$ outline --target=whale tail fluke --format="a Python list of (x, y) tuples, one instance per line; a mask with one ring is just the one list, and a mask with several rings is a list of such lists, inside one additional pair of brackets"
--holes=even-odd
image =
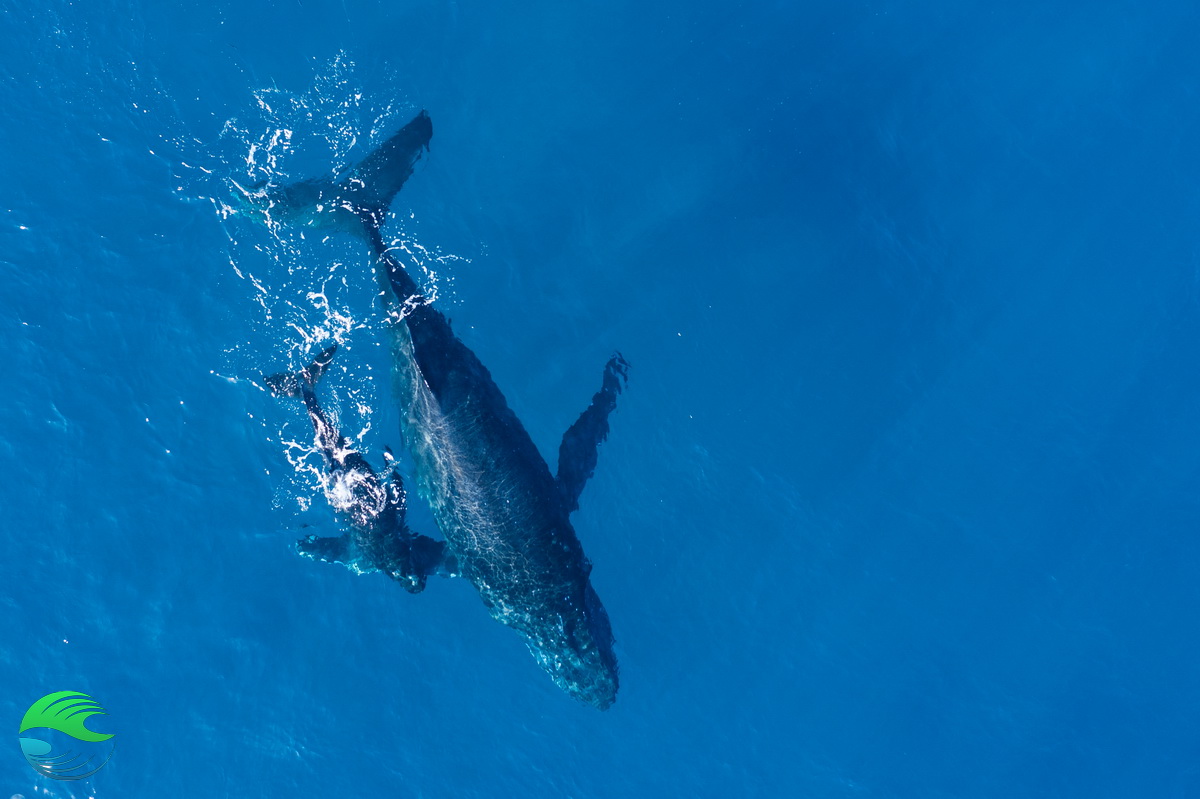
[(297, 372), (283, 372), (270, 375), (265, 377), (265, 382), (272, 394), (278, 397), (300, 397), (303, 393), (302, 387), (314, 387), (331, 362), (339, 346), (335, 343), (318, 354), (309, 365)]
[(416, 163), (428, 149), (433, 127), (428, 112), (422, 112), (362, 160), (335, 176), (323, 176), (280, 184), (265, 181), (246, 187), (230, 179), (231, 214), (256, 218), (273, 227), (309, 227), (343, 231), (358, 235), (364, 231), (358, 220), (374, 219), (376, 225), (381, 224), (393, 200), (413, 172)]
[(416, 163), (429, 148), (432, 132), (432, 123), (427, 111), (422, 110), (417, 116), (346, 173), (338, 182), (341, 191), (357, 209), (373, 212), (385, 211), (413, 172)]

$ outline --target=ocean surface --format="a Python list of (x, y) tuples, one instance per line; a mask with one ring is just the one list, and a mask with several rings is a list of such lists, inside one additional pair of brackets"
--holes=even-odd
[[(318, 0), (0, 2), (0, 730), (0, 797), (914, 797), (1200, 797), (1200, 9), (1185, 2), (546, 2)], [(321, 395), (374, 464), (400, 442), (368, 252), (350, 236), (271, 230), (229, 213), (233, 183), (327, 175), (361, 157), (424, 108), (435, 133), (385, 228), (503, 391), (553, 469), (561, 434), (587, 404), (614, 350), (633, 368), (575, 522), (616, 634), (622, 686), (615, 707), (602, 713), (560, 692), (466, 582), (437, 580), (415, 597), (388, 580), (297, 557), (296, 538), (338, 534), (302, 408), (262, 391), (262, 374), (293, 367), (333, 340), (344, 344)], [(35, 699), (62, 689), (88, 692), (109, 711), (89, 723), (116, 736), (112, 762), (86, 782), (43, 779), (23, 761), (15, 730)], [(433, 534), (432, 514), (413, 498), (412, 527)]]

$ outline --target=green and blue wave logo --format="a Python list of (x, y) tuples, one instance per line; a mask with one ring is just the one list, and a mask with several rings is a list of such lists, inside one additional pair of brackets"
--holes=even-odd
[[(92, 776), (107, 764), (115, 748), (114, 735), (94, 732), (85, 726), (88, 719), (97, 715), (108, 715), (103, 707), (87, 694), (71, 691), (61, 691), (42, 697), (29, 708), (22, 719), (19, 731), (21, 749), (27, 761), (39, 774), (57, 780), (79, 780)], [(26, 731), (37, 732), (37, 737), (25, 735)]]

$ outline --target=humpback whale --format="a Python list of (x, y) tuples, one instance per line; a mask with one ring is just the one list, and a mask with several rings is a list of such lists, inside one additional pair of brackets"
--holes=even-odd
[(454, 558), (445, 552), (445, 543), (413, 532), (406, 525), (406, 492), (390, 452), (384, 451), (391, 478), (386, 482), (379, 477), (366, 460), (339, 431), (318, 403), (314, 389), (336, 352), (336, 344), (318, 354), (308, 366), (298, 372), (266, 376), (265, 382), (275, 396), (302, 398), (313, 427), (316, 447), (322, 453), (329, 472), (330, 489), (327, 494), (331, 503), (349, 522), (350, 532), (336, 537), (309, 536), (297, 542), (297, 550), (301, 555), (317, 560), (343, 564), (357, 573), (383, 572), (412, 593), (423, 591), (429, 575), (458, 576)]
[(554, 475), (484, 365), (453, 331), (447, 318), (432, 306), (384, 240), (381, 231), (389, 205), (433, 136), (429, 116), (423, 111), (395, 136), (340, 178), (262, 189), (257, 200), (270, 220), (350, 228), (352, 219), (370, 244), (381, 289), (393, 364), (393, 387), (400, 410), (402, 439), (414, 459), (419, 494), (429, 503), (455, 570), (473, 584), (493, 618), (520, 633), (534, 658), (558, 686), (576, 698), (602, 710), (612, 706), (618, 690), (618, 669), (609, 617), (590, 581), (592, 567), (570, 521), (609, 430), (608, 419), (627, 380), (628, 365), (618, 352), (606, 363), (601, 384), (589, 406), (565, 433), (559, 449), (558, 475)]

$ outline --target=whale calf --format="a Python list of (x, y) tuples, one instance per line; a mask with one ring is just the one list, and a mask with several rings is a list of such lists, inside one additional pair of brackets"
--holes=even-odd
[(264, 379), (275, 396), (302, 398), (314, 430), (315, 446), (325, 459), (330, 486), (326, 496), (348, 522), (350, 532), (336, 537), (309, 536), (296, 543), (298, 553), (316, 560), (343, 564), (357, 573), (383, 572), (412, 593), (423, 591), (429, 575), (458, 576), (454, 557), (447, 554), (444, 542), (411, 532), (406, 523), (406, 492), (389, 452), (385, 455), (390, 473), (390, 480), (382, 480), (365, 459), (339, 431), (321, 407), (315, 395), (315, 385), (327, 368), (337, 349), (336, 344), (318, 354), (308, 366), (298, 372), (273, 374)]
[(584, 486), (596, 467), (599, 446), (609, 433), (609, 417), (627, 380), (628, 364), (618, 353), (606, 363), (600, 387), (590, 404), (563, 436), (555, 476), (485, 367), (453, 331), (447, 318), (431, 305), (384, 240), (380, 229), (391, 201), (430, 142), (433, 126), (424, 110), (395, 136), (340, 178), (262, 189), (257, 200), (271, 220), (352, 229), (365, 236), (372, 250), (388, 325), (393, 371), (393, 386), (400, 412), (402, 438), (415, 463), (418, 491), (431, 507), (456, 572), (472, 582), (493, 618), (521, 634), (534, 658), (558, 686), (576, 698), (603, 711), (615, 702), (619, 680), (610, 619), (590, 580), (592, 568), (570, 521)]

